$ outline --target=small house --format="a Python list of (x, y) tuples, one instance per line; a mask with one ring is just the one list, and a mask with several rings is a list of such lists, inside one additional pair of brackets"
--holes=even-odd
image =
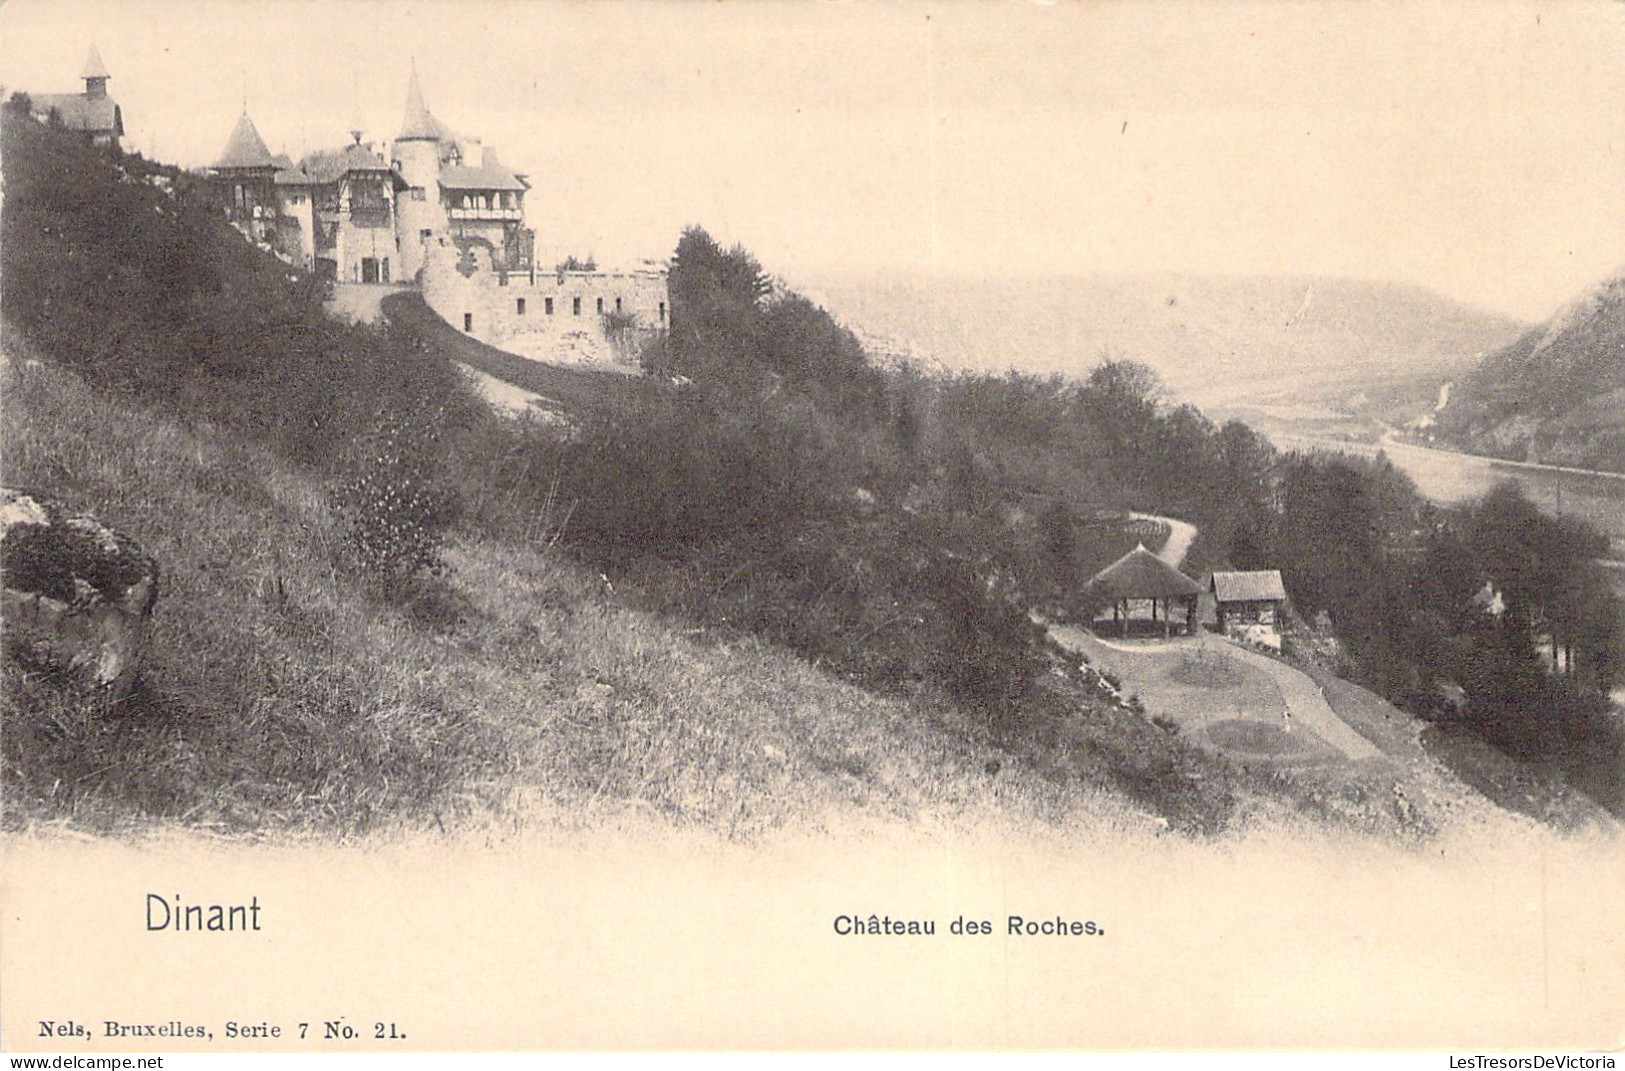
[(1258, 570), (1254, 571), (1216, 571), (1211, 575), (1210, 590), (1215, 602), (1216, 623), (1219, 631), (1234, 638), (1267, 646), (1279, 650), (1281, 645), (1280, 626), (1286, 600), (1284, 585), (1279, 570)]

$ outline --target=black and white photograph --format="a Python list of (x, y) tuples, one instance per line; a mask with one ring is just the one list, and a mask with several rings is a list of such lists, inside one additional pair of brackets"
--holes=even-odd
[(1618, 1053), (1625, 1038), (1625, 4), (1609, 0), (1396, 3), (1135, 0), (7, 0), (0, 7), (0, 628), (0, 1049), (15, 1053), (341, 1053), (738, 1050)]

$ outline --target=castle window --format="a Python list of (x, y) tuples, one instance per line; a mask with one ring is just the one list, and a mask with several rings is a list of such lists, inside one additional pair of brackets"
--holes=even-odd
[(428, 228), (424, 228), (420, 230), (420, 239), (427, 240), (432, 236), (432, 230)]
[(605, 306), (603, 297), (598, 297), (596, 303), (597, 311), (600, 315), (604, 313)]
[(546, 315), (551, 316), (554, 314), (554, 300), (551, 296), (544, 299), (544, 311)]
[(581, 298), (577, 296), (572, 298), (572, 314), (579, 316), (581, 312)]
[(472, 332), (473, 326), (473, 314), (471, 313), (465, 312), (463, 318), (463, 326), (465, 332)]
[(521, 298), (516, 299), (516, 309), (517, 315), (522, 316), (526, 315), (526, 299), (521, 297)]
[(618, 296), (615, 299), (615, 312), (618, 314), (622, 312), (622, 298)]
[(664, 324), (666, 319), (666, 306), (665, 302), (660, 302), (658, 308), (659, 319), (662, 324)]
[(426, 201), (426, 192), (424, 187), (414, 186), (410, 192), (412, 201)]

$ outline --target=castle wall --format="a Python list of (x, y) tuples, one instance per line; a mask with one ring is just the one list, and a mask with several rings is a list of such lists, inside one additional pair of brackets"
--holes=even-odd
[(620, 271), (545, 273), (507, 273), (505, 277), (492, 270), (488, 252), (478, 244), (469, 245), (464, 254), (451, 239), (430, 247), (422, 277), (422, 292), (428, 305), (452, 326), (494, 346), (533, 357), (635, 364), (640, 341), (666, 326), (671, 314), (666, 273), (662, 268)]

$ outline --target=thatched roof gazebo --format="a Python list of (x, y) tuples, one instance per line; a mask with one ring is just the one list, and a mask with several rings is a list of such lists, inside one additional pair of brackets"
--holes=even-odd
[(1184, 631), (1194, 634), (1198, 600), (1204, 590), (1198, 583), (1164, 562), (1140, 544), (1136, 548), (1096, 574), (1085, 587), (1085, 597), (1093, 615), (1108, 606), (1112, 608), (1114, 622), (1120, 622), (1123, 635), (1127, 635), (1132, 606), (1136, 602), (1150, 602), (1153, 625), (1160, 617), (1165, 637), (1172, 633), (1172, 614), (1176, 603), (1184, 608)]

